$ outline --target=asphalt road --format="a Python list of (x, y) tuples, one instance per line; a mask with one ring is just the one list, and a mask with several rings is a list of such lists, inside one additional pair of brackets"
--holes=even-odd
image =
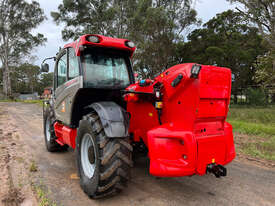
[(261, 167), (251, 164), (243, 162), (237, 159), (227, 166), (228, 172), (228, 177), (218, 179), (211, 175), (176, 178), (156, 178), (149, 175), (148, 168), (148, 160), (142, 158), (137, 162), (132, 170), (132, 178), (129, 183), (128, 188), (119, 195), (111, 198), (100, 200), (92, 200), (83, 193), (76, 178), (71, 178), (71, 175), (76, 173), (75, 156), (72, 150), (60, 153), (48, 153), (45, 148), (42, 127), (42, 109), (39, 105), (19, 103), (0, 103), (0, 107), (2, 111), (7, 111), (13, 122), (16, 125), (21, 137), (28, 146), (31, 155), (38, 165), (38, 172), (42, 182), (50, 192), (49, 197), (61, 205), (68, 206), (113, 205), (126, 206), (133, 205), (141, 206), (176, 205), (258, 205), (275, 205), (275, 170), (270, 168)]

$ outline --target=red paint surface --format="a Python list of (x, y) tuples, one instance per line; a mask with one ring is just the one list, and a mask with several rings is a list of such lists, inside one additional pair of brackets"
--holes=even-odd
[[(201, 175), (205, 174), (207, 165), (214, 161), (218, 164), (225, 165), (233, 160), (235, 156), (235, 149), (234, 145), (231, 125), (225, 121), (227, 116), (230, 99), (231, 89), (231, 73), (230, 69), (211, 66), (202, 66), (198, 79), (189, 78), (193, 64), (181, 64), (173, 67), (160, 74), (151, 85), (142, 88), (138, 83), (127, 88), (129, 90), (154, 93), (153, 86), (159, 82), (163, 84), (161, 91), (163, 94), (163, 108), (161, 117), (162, 125), (159, 125), (157, 111), (154, 106), (153, 100), (149, 100), (143, 97), (139, 94), (128, 94), (125, 98), (127, 102), (127, 110), (131, 113), (130, 126), (129, 132), (133, 134), (135, 141), (143, 140), (147, 146), (149, 151), (150, 165), (150, 173), (157, 176), (183, 176), (197, 174)], [(171, 86), (172, 81), (180, 74), (184, 75), (182, 81), (175, 87)]]
[(64, 125), (60, 123), (56, 122), (54, 125), (55, 134), (57, 138), (57, 142), (62, 145), (66, 144), (73, 148), (74, 150), (75, 146), (75, 141), (77, 133), (77, 129), (73, 129)]
[[(196, 174), (205, 175), (207, 165), (214, 162), (218, 164), (225, 165), (232, 161), (235, 157), (235, 150), (233, 138), (232, 127), (226, 120), (230, 101), (231, 89), (231, 73), (230, 69), (213, 66), (202, 66), (198, 79), (190, 78), (191, 73), (191, 69), (194, 64), (181, 64), (170, 68), (161, 74), (152, 81), (147, 80), (145, 85), (134, 84), (129, 86), (127, 90), (139, 92), (152, 93), (152, 95), (144, 94), (128, 94), (124, 96), (127, 103), (127, 110), (131, 115), (129, 133), (133, 134), (133, 141), (138, 142), (142, 139), (148, 148), (150, 161), (150, 174), (158, 176), (187, 176)], [(109, 48), (115, 48), (129, 51), (131, 57), (136, 48), (130, 48), (124, 45), (129, 40), (121, 39), (116, 39), (97, 35), (100, 39), (100, 43), (92, 43), (85, 40), (88, 35), (83, 35), (76, 41), (64, 46), (75, 48), (77, 55), (80, 55), (80, 47), (84, 45), (90, 45)], [(67, 144), (75, 149), (75, 140), (78, 130), (70, 128), (59, 123), (55, 123), (54, 125), (57, 142), (61, 144)], [(162, 103), (163, 104), (161, 119), (162, 125), (159, 123), (157, 110), (155, 107), (156, 100), (154, 86), (161, 83)], [(184, 75), (181, 81), (175, 88), (171, 86), (172, 81), (180, 74)]]
[[(130, 40), (125, 39), (113, 38), (100, 35), (90, 34), (86, 34), (88, 35), (79, 36), (81, 37), (77, 40), (71, 43), (65, 45), (64, 48), (73, 47), (75, 50), (77, 56), (80, 56), (81, 51), (80, 47), (86, 45), (88, 45), (98, 47), (113, 48), (121, 50), (127, 51), (131, 54), (129, 55), (132, 56), (136, 48), (137, 47), (131, 48), (128, 47), (124, 44)], [(100, 41), (99, 43), (94, 43), (87, 41), (87, 37), (90, 36), (92, 36), (90, 35), (99, 37)]]

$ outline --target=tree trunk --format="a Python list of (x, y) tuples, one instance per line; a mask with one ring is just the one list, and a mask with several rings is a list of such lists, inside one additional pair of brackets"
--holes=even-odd
[(5, 66), (3, 69), (3, 93), (6, 98), (8, 93), (7, 86), (7, 74)]
[(6, 64), (3, 71), (3, 92), (6, 98), (7, 98), (11, 97), (12, 93), (11, 90), (11, 86), (9, 67), (6, 67)]
[(10, 98), (12, 94), (11, 88), (10, 71), (9, 71), (10, 69), (8, 63), (8, 52), (6, 47), (4, 50), (4, 62), (3, 79), (3, 92), (6, 98)]

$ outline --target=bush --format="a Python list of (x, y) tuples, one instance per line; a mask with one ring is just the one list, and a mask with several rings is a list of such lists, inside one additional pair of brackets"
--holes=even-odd
[(249, 88), (247, 91), (247, 95), (248, 101), (250, 105), (254, 105), (259, 106), (266, 105), (266, 95), (263, 89), (259, 88), (253, 89), (254, 88)]

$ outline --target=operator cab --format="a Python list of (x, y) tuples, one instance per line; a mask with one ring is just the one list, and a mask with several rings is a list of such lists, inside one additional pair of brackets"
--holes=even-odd
[[(128, 40), (124, 39), (118, 39), (97, 35), (84, 35), (74, 42), (66, 45), (64, 47), (57, 55), (54, 73), (54, 86), (53, 97), (56, 118), (64, 124), (73, 128), (79, 127), (78, 126), (79, 121), (84, 114), (85, 116), (85, 107), (95, 102), (106, 101), (112, 101), (124, 108), (126, 108), (126, 103), (122, 97), (121, 90), (123, 90), (135, 82), (132, 69), (131, 58), (135, 49), (134, 44)], [(48, 67), (42, 64), (42, 69)]]
[(83, 70), (83, 77), (84, 83), (83, 87), (86, 88), (111, 89), (124, 89), (132, 83), (134, 83), (134, 79), (133, 77), (130, 59), (127, 53), (122, 51), (112, 50), (107, 50), (104, 48), (87, 47), (82, 53), (80, 57)]

